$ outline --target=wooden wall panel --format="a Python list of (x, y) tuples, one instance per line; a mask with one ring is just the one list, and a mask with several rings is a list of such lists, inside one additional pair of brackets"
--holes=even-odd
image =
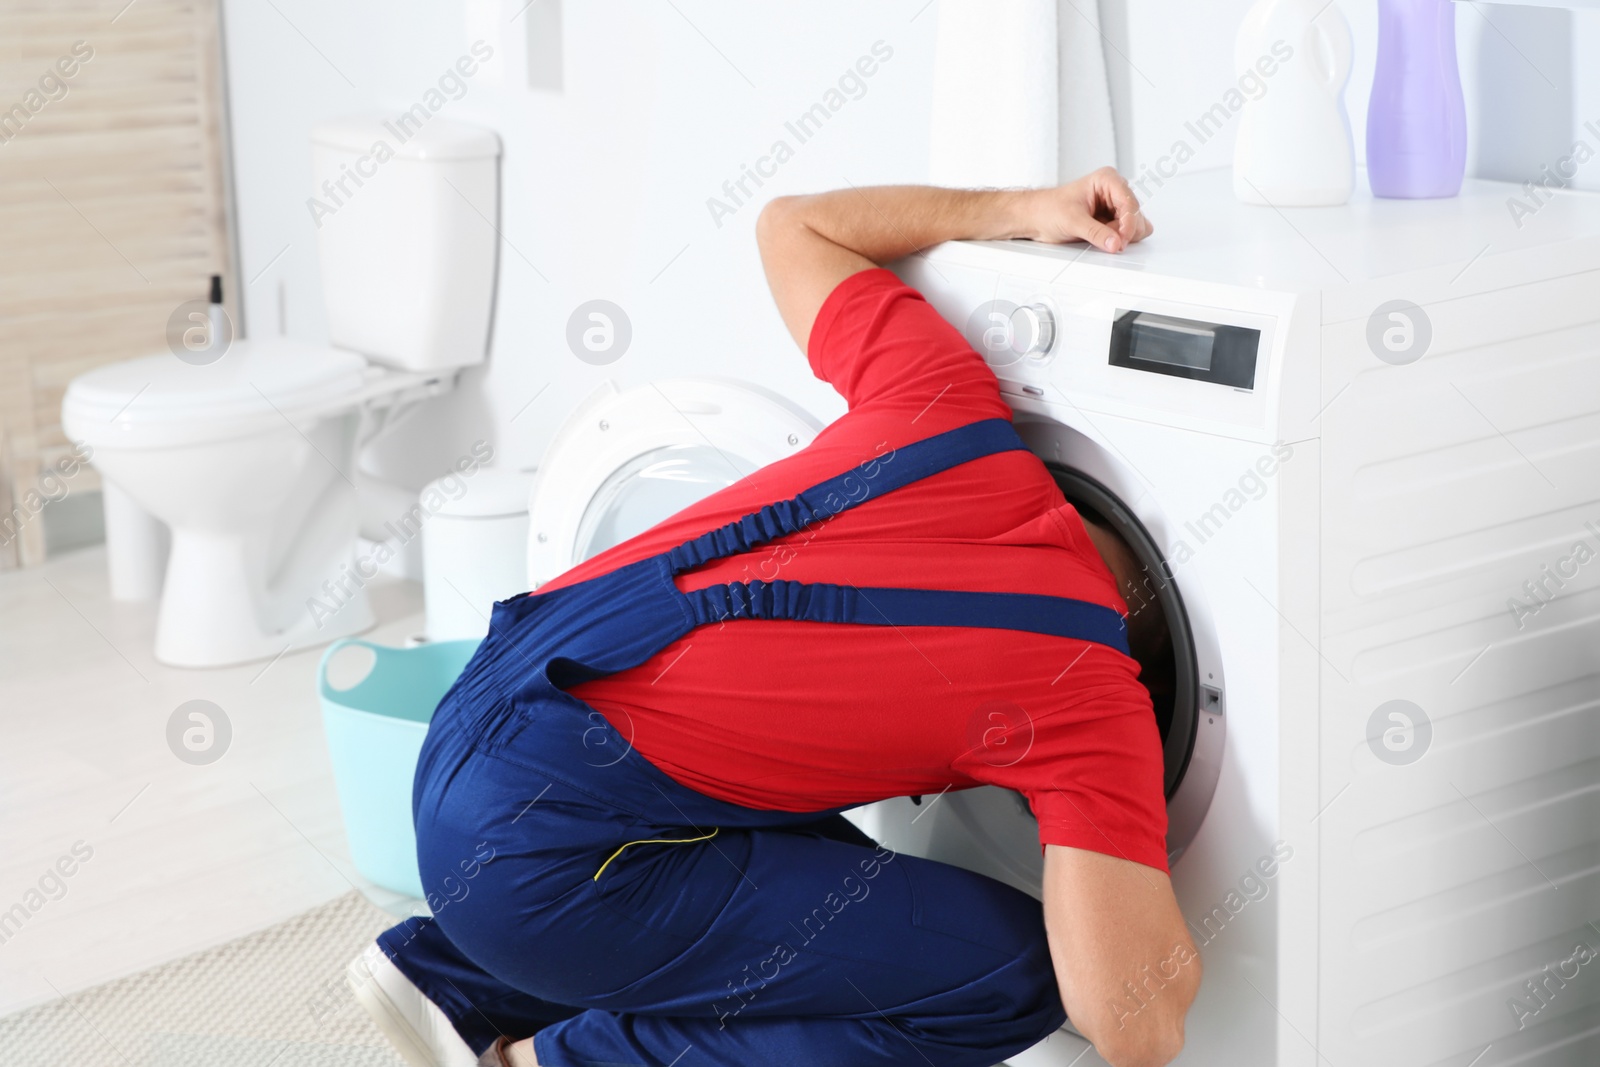
[[(233, 306), (227, 231), (218, 14), (215, 0), (56, 0), (6, 0), (0, 7), (0, 568), (38, 563), (45, 555), (42, 522), (30, 504), (38, 499), (39, 475), (69, 451), (58, 413), (63, 392), (74, 375), (108, 362), (166, 350), (166, 323), (179, 303), (205, 297), (210, 274), (222, 274)], [(93, 473), (71, 479), (71, 493), (95, 488)], [(76, 72), (64, 78), (57, 65), (61, 60)]]

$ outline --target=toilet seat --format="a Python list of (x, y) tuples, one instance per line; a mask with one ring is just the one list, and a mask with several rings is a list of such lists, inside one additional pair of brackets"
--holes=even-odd
[(235, 341), (215, 363), (194, 366), (165, 353), (111, 364), (75, 378), (63, 399), (63, 420), (69, 436), (92, 447), (143, 448), (173, 447), (248, 436), (299, 417), (359, 403), (367, 381), (367, 362), (351, 352), (278, 338)]

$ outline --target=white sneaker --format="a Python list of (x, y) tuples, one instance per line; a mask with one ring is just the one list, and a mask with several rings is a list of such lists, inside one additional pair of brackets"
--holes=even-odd
[(445, 1014), (398, 969), (375, 941), (347, 966), (346, 980), (356, 999), (403, 1058), (413, 1067), (501, 1067), (502, 1061), (493, 1046), (479, 1058), (459, 1035)]

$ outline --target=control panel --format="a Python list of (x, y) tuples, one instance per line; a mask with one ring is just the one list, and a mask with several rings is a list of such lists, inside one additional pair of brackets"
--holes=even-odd
[(1136, 310), (1118, 309), (1112, 327), (1108, 356), (1109, 365), (1250, 390), (1254, 388), (1257, 355), (1261, 340), (1261, 330)]

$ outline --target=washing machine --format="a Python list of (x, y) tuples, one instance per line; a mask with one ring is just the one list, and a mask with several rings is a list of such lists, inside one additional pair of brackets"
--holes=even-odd
[[(1360, 193), (1343, 207), (1283, 210), (1237, 204), (1226, 170), (1172, 179), (1144, 196), (1157, 233), (1121, 255), (1019, 241), (951, 243), (895, 265), (993, 366), (1020, 430), (1076, 506), (1119, 528), (1146, 567), (1143, 594), (1159, 601), (1173, 631), (1173, 695), (1160, 704), (1173, 883), (1206, 967), (1179, 1064), (1290, 1067), (1564, 1067), (1600, 1063), (1600, 197), (1553, 193), (1530, 215), (1507, 210), (1516, 187), (1471, 181), (1450, 201), (1375, 201)], [(727, 382), (679, 381), (600, 391), (567, 422), (541, 463), (530, 510), (529, 571), (536, 584), (810, 440), (817, 423), (770, 391)], [(970, 867), (1038, 895), (1042, 865), (1033, 818), (1016, 793), (986, 788), (872, 805), (852, 817), (891, 847)], [(1012, 1067), (1088, 1067), (1102, 1061), (1068, 1028), (1011, 1061)]]
[[(896, 266), (993, 366), (1021, 431), (1075, 503), (1117, 523), (1147, 562), (1146, 592), (1163, 600), (1183, 681), (1170, 708), (1158, 708), (1165, 744), (1172, 881), (1206, 969), (1179, 1064), (1351, 1067), (1575, 1067), (1600, 1063), (1600, 196), (1562, 191), (1529, 215), (1524, 189), (1473, 180), (1452, 200), (1383, 201), (1359, 194), (1343, 207), (1283, 210), (1236, 203), (1226, 170), (1173, 179), (1145, 197), (1155, 235), (1121, 255), (1021, 241), (947, 244)], [(880, 805), (866, 820), (890, 845), (972, 867), (1037, 894), (1042, 866), (1031, 817), (1013, 794), (985, 789)], [(1069, 1030), (1012, 1062), (1031, 1066), (1100, 1063)]]

